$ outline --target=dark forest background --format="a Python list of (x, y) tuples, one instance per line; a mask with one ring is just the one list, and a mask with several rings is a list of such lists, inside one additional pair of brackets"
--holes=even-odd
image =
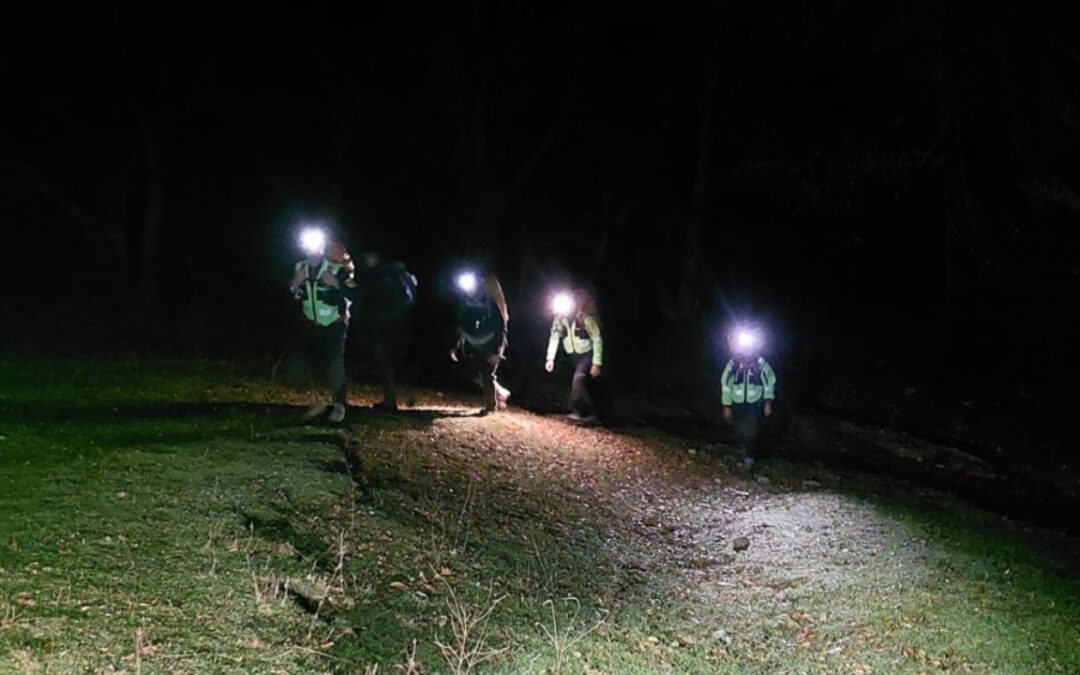
[(1080, 270), (1077, 250), (1080, 53), (1075, 26), (1028, 3), (971, 1), (774, 3), (720, 1), (635, 8), (633, 3), (395, 2), (275, 10), (252, 2), (197, 11), (187, 6), (83, 9), (11, 15), (2, 28), (3, 124), (0, 128), (0, 210), (6, 289), (0, 296), (0, 330), (8, 343), (94, 350), (277, 355), (296, 312), (283, 288), (294, 259), (296, 224), (311, 217), (329, 222), (354, 252), (373, 249), (404, 260), (421, 279), (414, 360), (422, 377), (441, 374), (447, 277), (457, 262), (481, 259), (494, 265), (510, 298), (512, 339), (506, 378), (524, 392), (541, 367), (548, 290), (573, 278), (596, 287), (607, 327), (612, 385), (621, 392), (671, 396), (692, 412), (708, 409), (726, 325), (745, 316), (765, 323), (790, 410), (823, 408), (1014, 446), (1057, 461), (1068, 455), (1065, 425), (1076, 397), (1074, 352)]

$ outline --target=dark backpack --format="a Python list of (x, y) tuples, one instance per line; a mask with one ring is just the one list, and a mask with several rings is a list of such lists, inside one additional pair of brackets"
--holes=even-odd
[(384, 263), (365, 279), (369, 287), (365, 289), (367, 300), (367, 307), (372, 319), (376, 321), (383, 321), (398, 318), (405, 314), (416, 302), (418, 283), (415, 276), (408, 272), (403, 263), (396, 261)]
[(388, 295), (395, 300), (395, 306), (403, 310), (407, 309), (415, 304), (418, 285), (416, 276), (408, 272), (403, 263), (396, 263), (388, 272), (384, 279), (384, 284), (387, 288)]

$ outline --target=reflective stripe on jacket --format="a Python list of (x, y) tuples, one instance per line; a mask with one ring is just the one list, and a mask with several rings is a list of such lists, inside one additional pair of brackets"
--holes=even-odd
[(735, 359), (728, 360), (721, 377), (721, 395), (722, 405), (726, 406), (745, 403), (756, 403), (761, 400), (773, 400), (775, 396), (776, 376), (770, 364), (761, 356), (748, 367), (740, 367)]
[(564, 352), (571, 355), (592, 352), (592, 365), (602, 366), (603, 360), (603, 342), (599, 319), (593, 315), (580, 313), (572, 320), (565, 317), (556, 317), (552, 324), (545, 360), (552, 361), (555, 357), (561, 340)]

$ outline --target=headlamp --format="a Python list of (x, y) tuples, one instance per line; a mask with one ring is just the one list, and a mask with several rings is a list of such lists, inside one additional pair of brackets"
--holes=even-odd
[(479, 285), (479, 281), (476, 274), (471, 271), (463, 271), (457, 276), (456, 281), (457, 287), (466, 294), (471, 295), (476, 292)]
[(551, 308), (555, 315), (560, 316), (568, 316), (573, 312), (575, 303), (571, 294), (564, 291), (556, 293), (552, 298), (551, 303)]
[(300, 247), (309, 255), (320, 255), (325, 252), (327, 237), (325, 230), (317, 227), (304, 228), (300, 235)]
[(744, 327), (740, 327), (735, 329), (731, 337), (732, 349), (737, 353), (741, 355), (750, 355), (758, 351), (762, 345), (762, 338), (758, 332)]

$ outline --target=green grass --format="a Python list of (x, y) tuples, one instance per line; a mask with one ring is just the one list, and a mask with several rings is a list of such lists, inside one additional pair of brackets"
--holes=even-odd
[[(121, 361), (53, 360), (38, 357), (0, 360), (0, 672), (215, 672), (395, 672), (413, 660), (427, 672), (451, 672), (453, 644), (464, 635), (480, 673), (810, 672), (1080, 672), (1080, 589), (1069, 571), (1076, 543), (1036, 535), (944, 495), (913, 491), (907, 485), (846, 474), (809, 493), (800, 488), (807, 468), (776, 462), (766, 489), (731, 473), (709, 453), (686, 454), (683, 442), (645, 429), (632, 435), (580, 430), (523, 412), (479, 419), (429, 393), (418, 408), (393, 417), (353, 408), (347, 430), (295, 424), (304, 396), (235, 374), (229, 363), (145, 359)], [(730, 540), (749, 535), (750, 550), (733, 554)], [(476, 620), (467, 636), (456, 620)]]

